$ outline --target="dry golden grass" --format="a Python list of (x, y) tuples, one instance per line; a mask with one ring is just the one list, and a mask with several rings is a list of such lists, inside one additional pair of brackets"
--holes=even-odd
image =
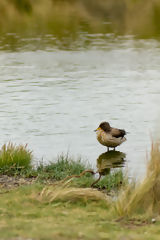
[(55, 201), (66, 201), (73, 202), (81, 200), (86, 202), (87, 201), (91, 200), (94, 201), (104, 201), (108, 202), (109, 201), (109, 197), (108, 197), (104, 194), (96, 189), (90, 188), (85, 188), (73, 187), (71, 186), (73, 178), (69, 178), (71, 179), (67, 179), (64, 181), (59, 181), (51, 185), (44, 187), (40, 193), (34, 197), (39, 201), (47, 203), (51, 203)]
[(138, 183), (132, 183), (127, 186), (127, 187), (121, 194), (117, 200), (115, 204), (115, 209), (117, 213), (121, 216), (125, 215), (129, 216), (135, 213), (140, 213), (148, 215), (152, 215), (154, 214), (159, 215), (160, 213), (160, 144), (155, 142), (152, 146), (150, 159), (148, 163), (147, 171), (146, 176), (142, 182)]
[(35, 197), (41, 202), (50, 203), (58, 201), (68, 202), (85, 201), (83, 202), (92, 201), (105, 201), (108, 206), (109, 201), (109, 197), (108, 197), (104, 194), (96, 189), (88, 188), (76, 188), (67, 186), (67, 184), (63, 184), (65, 185), (59, 186), (54, 185), (45, 187), (38, 196)]

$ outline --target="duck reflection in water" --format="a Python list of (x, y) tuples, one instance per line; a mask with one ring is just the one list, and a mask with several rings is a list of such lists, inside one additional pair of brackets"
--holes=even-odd
[(125, 153), (118, 151), (113, 151), (115, 150), (107, 152), (106, 152), (100, 155), (97, 160), (97, 172), (99, 173), (99, 177), (92, 185), (92, 186), (96, 184), (101, 178), (101, 176), (106, 175), (110, 173), (111, 168), (119, 168), (124, 166), (126, 155)]
[[(110, 170), (112, 168), (117, 168), (122, 167), (124, 166), (126, 154), (122, 152), (118, 151), (108, 151), (110, 152), (106, 152), (100, 155), (97, 160), (97, 164), (98, 172), (102, 174), (102, 175), (105, 175), (105, 171), (109, 169)], [(103, 173), (104, 171), (104, 174)]]

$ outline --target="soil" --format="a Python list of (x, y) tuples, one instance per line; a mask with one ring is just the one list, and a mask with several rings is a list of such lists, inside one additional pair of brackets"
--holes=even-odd
[(36, 178), (28, 178), (17, 176), (13, 176), (1, 175), (0, 178), (0, 187), (3, 188), (11, 189), (22, 185), (27, 185), (31, 184), (36, 181)]

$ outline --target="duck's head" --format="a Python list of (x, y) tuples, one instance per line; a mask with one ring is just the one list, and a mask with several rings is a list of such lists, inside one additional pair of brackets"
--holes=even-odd
[(94, 131), (102, 130), (106, 132), (109, 132), (111, 128), (109, 123), (107, 122), (104, 122), (100, 123), (99, 127)]

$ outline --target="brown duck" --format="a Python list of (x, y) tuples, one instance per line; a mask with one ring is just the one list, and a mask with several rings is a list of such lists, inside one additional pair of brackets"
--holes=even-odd
[(97, 139), (102, 145), (107, 146), (109, 152), (109, 148), (113, 148), (115, 151), (115, 147), (119, 146), (121, 144), (126, 141), (126, 138), (124, 136), (126, 135), (126, 131), (122, 129), (114, 128), (112, 128), (108, 122), (102, 122), (96, 130), (95, 130), (97, 134)]

